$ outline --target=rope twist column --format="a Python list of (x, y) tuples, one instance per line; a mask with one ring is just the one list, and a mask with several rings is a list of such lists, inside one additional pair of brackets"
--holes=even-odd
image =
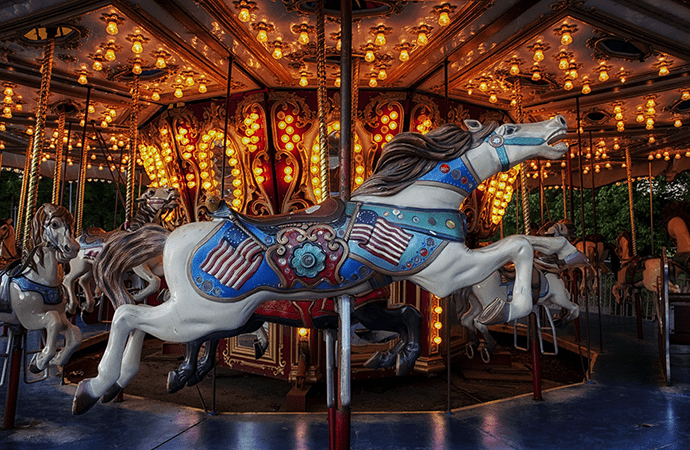
[(326, 101), (327, 97), (326, 82), (325, 47), (325, 7), (323, 1), (317, 1), (316, 15), (317, 27), (317, 96), (318, 105), (319, 137), (320, 170), (321, 192), (320, 201), (326, 200), (330, 195), (331, 188), (330, 186), (329, 165), (328, 142), (326, 115)]
[(66, 119), (64, 111), (60, 111), (58, 118), (57, 143), (56, 148), (55, 165), (53, 179), (51, 203), (55, 205), (59, 205), (59, 198), (62, 173), (62, 164), (65, 129), (65, 121)]
[(130, 144), (128, 164), (127, 168), (126, 191), (125, 220), (128, 224), (133, 217), (134, 201), (134, 175), (137, 150), (137, 135), (138, 117), (139, 99), (140, 95), (139, 88), (139, 76), (135, 74), (133, 78), (132, 95), (132, 112), (130, 118), (130, 134), (129, 138)]

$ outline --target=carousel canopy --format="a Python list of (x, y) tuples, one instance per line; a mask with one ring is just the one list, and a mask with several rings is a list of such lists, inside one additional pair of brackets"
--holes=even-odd
[[(586, 187), (618, 181), (626, 177), (625, 150), (629, 150), (634, 176), (663, 173), (670, 176), (688, 169), (690, 125), (690, 4), (686, 1), (573, 0), (352, 1), (352, 55), (361, 61), (357, 81), (362, 90), (395, 90), (441, 96), (447, 92), (454, 101), (501, 111), (515, 120), (533, 122), (561, 114), (568, 120), (575, 185), (579, 185), (579, 162), (581, 158)], [(59, 114), (64, 114), (72, 148), (79, 148), (88, 92), (91, 106), (86, 123), (87, 143), (98, 151), (91, 152), (89, 177), (108, 177), (109, 170), (124, 171), (124, 151), (128, 145), (134, 72), (140, 80), (139, 127), (173, 104), (225, 97), (230, 74), (232, 95), (274, 90), (316, 90), (317, 34), (315, 4), (312, 0), (151, 0), (136, 2), (121, 0), (84, 2), (68, 1), (0, 1), (0, 81), (4, 95), (0, 139), (6, 155), (2, 165), (21, 168), (36, 119), (42, 75), (40, 70), (49, 38), (55, 41), (46, 123), (45, 165), (54, 157)], [(325, 0), (326, 84), (334, 89), (340, 77), (340, 1)], [(528, 171), (535, 183), (540, 175), (546, 184), (560, 184), (567, 165), (565, 160), (549, 163), (535, 161)], [(80, 163), (77, 149), (67, 155), (68, 165)], [(579, 137), (577, 131), (578, 115), (582, 119)], [(48, 176), (52, 168), (41, 169)]]

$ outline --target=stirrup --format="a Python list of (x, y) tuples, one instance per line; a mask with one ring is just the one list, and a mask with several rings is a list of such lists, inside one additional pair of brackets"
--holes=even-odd
[(510, 306), (504, 298), (496, 298), (483, 310), (477, 320), (484, 325), (493, 325), (507, 322), (510, 316)]

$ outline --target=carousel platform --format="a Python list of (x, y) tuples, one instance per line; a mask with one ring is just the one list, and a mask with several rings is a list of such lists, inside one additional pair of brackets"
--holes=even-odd
[[(656, 336), (656, 323), (644, 323), (644, 340), (638, 340), (634, 319), (605, 316), (603, 320), (603, 350), (596, 359), (590, 381), (543, 392), (543, 401), (536, 401), (528, 395), (446, 412), (374, 414), (354, 413), (352, 417), (351, 448), (396, 450), (419, 449), (690, 449), (690, 367), (673, 367), (673, 384), (667, 387), (662, 378)], [(126, 395), (123, 403), (99, 404), (83, 416), (72, 416), (70, 411), (75, 385), (60, 385), (59, 377), (51, 377), (46, 381), (29, 385), (20, 383), (15, 430), (0, 430), (0, 448), (5, 449), (199, 449), (328, 449), (327, 415), (318, 413), (269, 413), (209, 415), (200, 410)], [(598, 325), (593, 315), (589, 325), (592, 350), (599, 350)], [(561, 335), (562, 339), (573, 340), (571, 325)], [(582, 335), (586, 338), (586, 321), (582, 320)], [(0, 399), (4, 405), (6, 391), (3, 387)]]

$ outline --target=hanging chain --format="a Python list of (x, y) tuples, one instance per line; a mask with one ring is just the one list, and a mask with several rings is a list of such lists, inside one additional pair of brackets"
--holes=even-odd
[(633, 191), (633, 183), (631, 163), (631, 158), (629, 148), (626, 147), (625, 151), (626, 163), (626, 172), (628, 187), (628, 193), (629, 207), (631, 228), (632, 244), (633, 256), (637, 256), (636, 229), (635, 223)]
[[(47, 42), (41, 67), (41, 81), (38, 106), (36, 114), (36, 124), (34, 132), (34, 139), (32, 149), (27, 193), (26, 214), (24, 218), (24, 231), (28, 230), (30, 224), (36, 209), (38, 196), (39, 168), (39, 164), (44, 142), (46, 114), (51, 81), (55, 43), (54, 37), (50, 37)], [(22, 242), (25, 249), (30, 238), (29, 233), (24, 233)]]
[(330, 195), (331, 189), (330, 185), (329, 166), (328, 141), (326, 117), (326, 101), (327, 97), (326, 82), (325, 49), (325, 23), (324, 0), (319, 0), (316, 2), (317, 40), (317, 91), (318, 103), (319, 137), (320, 169), (321, 192), (320, 201), (326, 200)]
[(130, 130), (129, 142), (130, 140), (129, 156), (127, 168), (126, 191), (125, 220), (128, 224), (133, 217), (134, 201), (134, 173), (137, 150), (137, 132), (138, 120), (139, 98), (139, 76), (135, 74), (133, 78), (132, 95), (132, 112), (130, 116)]
[(62, 167), (63, 149), (65, 133), (65, 124), (66, 116), (64, 111), (60, 111), (58, 118), (57, 142), (56, 147), (55, 165), (53, 178), (52, 195), (51, 203), (58, 206), (59, 200), (59, 196), (61, 183)]

